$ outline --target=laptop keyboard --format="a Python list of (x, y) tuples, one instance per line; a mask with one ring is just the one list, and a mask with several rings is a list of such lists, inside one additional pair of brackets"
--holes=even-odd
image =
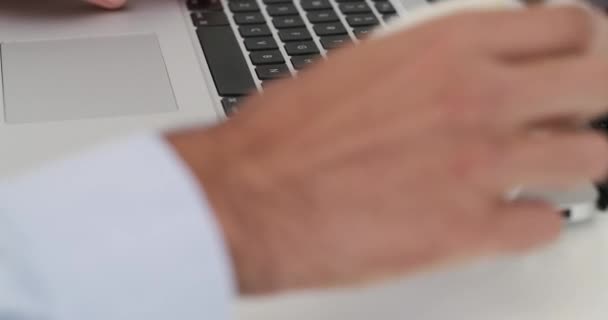
[(324, 59), (327, 53), (348, 43), (356, 42), (369, 34), (372, 29), (378, 27), (398, 14), (390, 0), (226, 0), (225, 5), (219, 0), (186, 0), (188, 8), (218, 93), (222, 100), (222, 105), (227, 115), (233, 114), (242, 98), (260, 89), (272, 81), (292, 76), (318, 59)]

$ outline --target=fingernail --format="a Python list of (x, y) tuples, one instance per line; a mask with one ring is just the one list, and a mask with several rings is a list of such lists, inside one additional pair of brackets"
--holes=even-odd
[(117, 9), (125, 5), (126, 0), (89, 0), (87, 1), (95, 5), (108, 9)]
[(593, 20), (593, 36), (591, 44), (590, 52), (598, 54), (597, 53), (605, 55), (608, 54), (608, 21), (606, 18), (605, 12), (599, 7), (587, 1), (575, 0), (552, 0), (547, 2), (548, 5), (555, 6), (575, 6), (583, 9), (589, 13)]
[(608, 21), (604, 12), (596, 7), (590, 7), (590, 12), (593, 17), (594, 22), (592, 43), (591, 52), (597, 54), (604, 55), (608, 55)]

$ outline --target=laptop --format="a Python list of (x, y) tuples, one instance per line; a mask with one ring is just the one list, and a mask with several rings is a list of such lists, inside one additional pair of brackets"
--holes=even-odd
[[(103, 12), (79, 0), (3, 0), (0, 6), (0, 59), (1, 63), (0, 118), (0, 177), (18, 174), (32, 167), (95, 143), (144, 129), (166, 129), (178, 126), (224, 121), (237, 112), (242, 101), (248, 96), (262, 91), (270, 82), (292, 77), (318, 59), (326, 59), (327, 53), (347, 43), (356, 43), (368, 36), (372, 31), (387, 27), (389, 22), (417, 8), (432, 5), (433, 0), (131, 0), (125, 9), (113, 12)], [(585, 217), (598, 199), (598, 189), (590, 185), (573, 192), (551, 196), (563, 205), (584, 204)], [(566, 210), (564, 215), (579, 216), (578, 211)]]
[(345, 43), (364, 38), (373, 28), (382, 28), (387, 21), (417, 6), (426, 5), (426, 0), (406, 0), (402, 2), (391, 0), (131, 0), (124, 10), (108, 12), (97, 9), (81, 0), (3, 0), (0, 4), (0, 48), (2, 89), (0, 93), (0, 146), (2, 157), (0, 161), (0, 177), (20, 173), (32, 167), (95, 143), (143, 129), (164, 129), (185, 125), (223, 121), (237, 110), (240, 102), (272, 81), (291, 76), (317, 59), (325, 59), (326, 53)]

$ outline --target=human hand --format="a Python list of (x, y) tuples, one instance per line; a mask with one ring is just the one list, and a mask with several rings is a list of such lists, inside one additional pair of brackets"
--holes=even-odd
[(608, 100), (608, 52), (603, 42), (608, 28), (604, 19), (579, 8), (558, 7), (506, 12), (467, 13), (435, 21), (383, 39), (374, 39), (333, 53), (329, 60), (299, 74), (298, 79), (282, 81), (249, 101), (234, 118), (216, 127), (172, 133), (168, 138), (198, 178), (225, 232), (242, 293), (253, 293), (354, 284), (376, 278), (407, 274), (437, 266), (487, 256), (520, 252), (545, 244), (558, 237), (561, 225), (559, 214), (546, 203), (504, 201), (504, 194), (514, 186), (557, 187), (602, 178), (608, 169), (608, 145), (603, 137), (593, 132), (575, 130), (570, 124), (583, 122), (604, 113)]
[(120, 8), (124, 6), (126, 2), (126, 0), (86, 0), (86, 1), (103, 8), (110, 9), (116, 9)]

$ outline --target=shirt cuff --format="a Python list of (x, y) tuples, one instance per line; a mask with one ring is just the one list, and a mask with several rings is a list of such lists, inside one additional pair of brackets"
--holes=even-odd
[(228, 255), (219, 228), (199, 186), (178, 157), (161, 136), (144, 135), (131, 138), (118, 143), (102, 146), (81, 154), (55, 163), (26, 176), (7, 182), (0, 186), (0, 212), (19, 233), (18, 241), (11, 244), (15, 250), (23, 252), (33, 277), (37, 279), (38, 294), (49, 319), (72, 320), (147, 319), (227, 319), (230, 315), (230, 302), (235, 294), (234, 283)]

